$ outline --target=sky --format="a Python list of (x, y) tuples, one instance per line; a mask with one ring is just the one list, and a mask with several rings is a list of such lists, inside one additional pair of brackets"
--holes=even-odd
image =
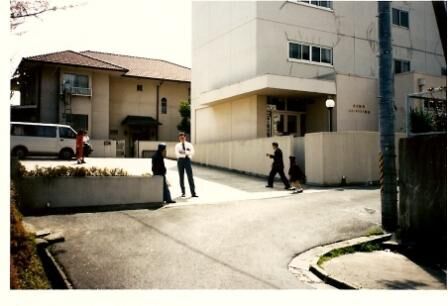
[(91, 50), (124, 54), (162, 59), (186, 66), (191, 67), (191, 0), (56, 0), (49, 0), (50, 5), (62, 6), (66, 4), (80, 4), (77, 7), (45, 13), (39, 18), (30, 17), (10, 35), (11, 46), (10, 53), (10, 73), (14, 72), (22, 57), (30, 56), (64, 50), (72, 50), (76, 51)]

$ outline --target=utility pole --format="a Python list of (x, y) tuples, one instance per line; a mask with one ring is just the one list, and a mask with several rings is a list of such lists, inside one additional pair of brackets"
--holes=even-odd
[(395, 158), (395, 134), (394, 123), (395, 117), (393, 103), (393, 92), (394, 80), (392, 68), (392, 49), (391, 26), (391, 10), (390, 1), (378, 1), (379, 55), (379, 115), (380, 137), (381, 155), (380, 159), (381, 169), (381, 194), (382, 224), (384, 229), (389, 232), (394, 232), (397, 227), (397, 187)]

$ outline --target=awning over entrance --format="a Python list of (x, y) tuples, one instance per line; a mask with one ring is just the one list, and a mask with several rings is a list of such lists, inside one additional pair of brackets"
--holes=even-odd
[(304, 96), (336, 95), (336, 82), (332, 80), (302, 78), (286, 76), (282, 76), (266, 74), (234, 84), (210, 91), (202, 93), (198, 101), (198, 105), (208, 105), (228, 100), (256, 94), (257, 95), (290, 95), (295, 96), (299, 95)]
[(133, 116), (129, 115), (122, 121), (121, 125), (136, 126), (148, 126), (148, 127), (152, 126), (163, 125), (162, 124), (153, 118), (149, 116)]

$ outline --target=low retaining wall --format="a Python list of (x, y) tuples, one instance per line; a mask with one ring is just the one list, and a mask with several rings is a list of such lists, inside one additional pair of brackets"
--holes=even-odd
[(64, 208), (105, 206), (116, 205), (156, 203), (162, 203), (163, 199), (163, 182), (162, 177), (158, 176), (148, 177), (126, 176), (110, 176), (106, 177), (25, 177), (21, 179), (18, 185), (21, 206), (25, 211), (32, 212), (42, 212), (52, 208)]
[(399, 160), (400, 165), (399, 178), (400, 193), (399, 206), (399, 236), (404, 244), (415, 244), (419, 250), (423, 251), (426, 258), (435, 260), (446, 265), (447, 245), (447, 168), (446, 161), (447, 151), (446, 134), (428, 135), (417, 136), (401, 140)]
[[(379, 164), (379, 156), (380, 148), (378, 132), (348, 131), (346, 132), (330, 132), (310, 133), (305, 135), (305, 159), (307, 183), (318, 185), (340, 185), (342, 176), (345, 176), (347, 184), (356, 184), (372, 182), (378, 182), (380, 177)], [(405, 137), (405, 134), (396, 134), (396, 151), (398, 151), (398, 142), (400, 138)]]
[(193, 161), (200, 164), (234, 170), (256, 175), (267, 176), (272, 167), (272, 159), (266, 157), (266, 153), (273, 154), (272, 142), (277, 142), (282, 151), (286, 170), (289, 168), (289, 161), (288, 157), (293, 154), (293, 136), (280, 136), (282, 137), (261, 138), (246, 140), (212, 143), (199, 144), (195, 145), (195, 155)]
[[(272, 146), (272, 142), (278, 142), (281, 150), (282, 149), (286, 172), (289, 166), (289, 161), (288, 157), (293, 154), (293, 136), (278, 136), (280, 137), (261, 138), (246, 140), (233, 141), (209, 143), (202, 143), (194, 145), (195, 153), (192, 159), (194, 163), (198, 163), (204, 165), (239, 171), (246, 173), (265, 176), (269, 173), (272, 163), (272, 159), (266, 157), (266, 153), (273, 153)], [(138, 146), (139, 157), (144, 157), (143, 151), (155, 151), (160, 142), (150, 141), (138, 141)], [(167, 148), (167, 158), (176, 159), (174, 147), (178, 142), (166, 142)]]
[(134, 147), (135, 153), (134, 151), (134, 156), (136, 157), (143, 158), (141, 157), (147, 158), (151, 158), (157, 149), (158, 145), (163, 142), (167, 145), (167, 158), (175, 159), (176, 158), (174, 148), (177, 143), (178, 142), (174, 142), (152, 141), (136, 141)]
[(90, 157), (117, 157), (116, 150), (117, 152), (116, 146), (117, 142), (114, 140), (92, 139), (90, 140), (93, 150), (92, 155), (91, 153)]

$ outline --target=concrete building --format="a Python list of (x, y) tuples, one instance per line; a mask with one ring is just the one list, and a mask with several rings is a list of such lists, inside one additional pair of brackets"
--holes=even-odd
[[(238, 2), (193, 2), (192, 77), (192, 138), (194, 143), (241, 140), (282, 135), (302, 136), (306, 133), (329, 131), (328, 111), (324, 105), (329, 96), (337, 102), (332, 114), (333, 131), (378, 131), (378, 35), (377, 2), (371, 1), (346, 2), (316, 1), (306, 1)], [(433, 7), (430, 2), (400, 2), (392, 1), (392, 25), (395, 78), (396, 132), (404, 132), (404, 102), (407, 94), (431, 87), (446, 85), (446, 63)]]
[(176, 64), (161, 60), (91, 51), (78, 52), (70, 51), (63, 51), (54, 53), (24, 58), (17, 69), (16, 77), (12, 81), (12, 89), (21, 91), (21, 105), (12, 109), (12, 120), (31, 121), (57, 123), (61, 122), (70, 124), (76, 129), (86, 129), (92, 139), (125, 140), (125, 156), (133, 156), (134, 152), (133, 144), (137, 140), (152, 140), (173, 141), (177, 139), (177, 125), (180, 121), (179, 106), (181, 101), (189, 100), (190, 90), (190, 69)]

